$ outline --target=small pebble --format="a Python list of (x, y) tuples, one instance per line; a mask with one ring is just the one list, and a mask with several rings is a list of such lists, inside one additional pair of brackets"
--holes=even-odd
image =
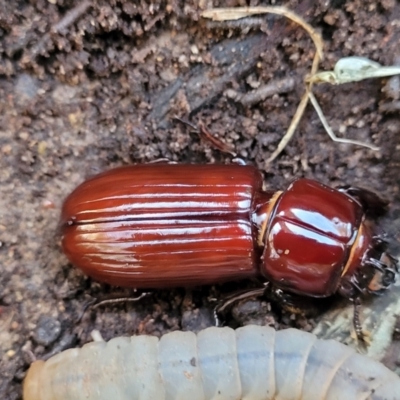
[(6, 352), (8, 353), (6, 353), (8, 358), (12, 358), (15, 354), (16, 352), (13, 350), (11, 349)]
[(61, 326), (59, 321), (51, 317), (44, 315), (42, 315), (39, 319), (34, 335), (34, 339), (37, 343), (42, 345), (46, 347), (55, 342), (59, 336), (61, 332)]
[(192, 331), (196, 333), (202, 330), (215, 324), (212, 314), (210, 310), (205, 308), (202, 308), (184, 312), (182, 318), (182, 330), (187, 331)]

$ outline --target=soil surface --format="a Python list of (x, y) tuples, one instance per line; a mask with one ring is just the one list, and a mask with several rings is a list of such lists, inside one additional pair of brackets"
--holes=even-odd
[[(21, 399), (21, 384), (31, 360), (46, 358), (64, 349), (81, 345), (91, 340), (91, 332), (97, 328), (106, 340), (119, 335), (149, 334), (158, 335), (177, 329), (198, 330), (213, 324), (212, 312), (217, 300), (237, 289), (256, 286), (252, 281), (192, 289), (160, 290), (136, 303), (115, 304), (89, 310), (78, 320), (90, 299), (133, 294), (91, 280), (69, 264), (60, 247), (58, 220), (62, 200), (86, 178), (111, 167), (132, 163), (144, 163), (164, 157), (174, 161), (196, 163), (228, 163), (232, 157), (215, 150), (174, 117), (202, 123), (223, 141), (233, 145), (239, 157), (263, 170), (269, 189), (285, 188), (293, 178), (304, 176), (335, 186), (345, 184), (365, 187), (377, 192), (390, 201), (390, 211), (380, 223), (389, 236), (392, 255), (400, 255), (400, 155), (399, 78), (368, 80), (336, 86), (317, 85), (314, 92), (333, 130), (341, 136), (379, 145), (380, 151), (330, 141), (312, 107), (308, 106), (293, 138), (282, 153), (269, 166), (266, 162), (288, 127), (304, 90), (303, 79), (310, 70), (315, 48), (307, 32), (283, 17), (269, 16), (234, 24), (209, 23), (200, 17), (200, 12), (210, 7), (260, 5), (258, 1), (235, 0), (217, 1), (206, 0), (106, 1), (45, 0), (21, 1), (0, 0), (0, 294), (0, 399)], [(319, 67), (330, 71), (338, 59), (350, 55), (365, 56), (384, 65), (400, 64), (400, 3), (394, 0), (343, 0), (319, 1), (304, 0), (287, 2), (271, 1), (275, 5), (285, 5), (303, 17), (321, 34), (325, 42), (325, 57)], [(227, 316), (227, 324), (233, 327), (249, 323), (268, 324), (278, 328), (290, 326), (312, 331), (316, 320), (284, 314), (264, 300), (255, 299), (239, 305)], [(281, 88), (268, 97), (254, 102), (241, 102), (240, 94), (247, 94), (268, 84)]]

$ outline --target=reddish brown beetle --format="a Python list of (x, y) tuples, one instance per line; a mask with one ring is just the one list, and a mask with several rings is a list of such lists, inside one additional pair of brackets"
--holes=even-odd
[(381, 238), (374, 236), (366, 217), (369, 210), (385, 206), (373, 193), (359, 189), (334, 190), (309, 179), (298, 179), (282, 192), (264, 192), (262, 175), (255, 167), (240, 165), (204, 165), (146, 164), (120, 167), (98, 175), (86, 181), (73, 191), (65, 201), (62, 211), (62, 246), (70, 261), (95, 279), (114, 285), (141, 288), (158, 288), (212, 284), (246, 278), (261, 277), (286, 292), (313, 297), (327, 297), (336, 292), (354, 299), (362, 292), (379, 292), (389, 286), (395, 279), (396, 263), (386, 252), (386, 244)]

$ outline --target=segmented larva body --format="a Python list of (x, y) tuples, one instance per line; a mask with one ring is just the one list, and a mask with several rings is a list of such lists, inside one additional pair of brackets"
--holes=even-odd
[(24, 385), (23, 400), (206, 400), (265, 400), (269, 399), (284, 400), (351, 400), (360, 399), (400, 400), (400, 377), (378, 362), (359, 354), (343, 344), (330, 340), (318, 340), (314, 335), (293, 329), (289, 329), (277, 332), (270, 327), (247, 326), (236, 330), (229, 328), (208, 328), (196, 334), (189, 332), (173, 332), (165, 335), (160, 339), (150, 336), (121, 337), (105, 342), (95, 342), (87, 344), (80, 349), (71, 349), (57, 355), (45, 362), (35, 361), (28, 372)]

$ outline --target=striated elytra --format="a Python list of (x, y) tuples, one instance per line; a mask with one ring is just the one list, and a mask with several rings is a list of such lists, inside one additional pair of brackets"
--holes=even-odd
[(297, 179), (285, 190), (276, 192), (263, 190), (263, 180), (260, 171), (249, 165), (194, 165), (157, 163), (119, 167), (90, 178), (75, 189), (64, 202), (61, 219), (63, 250), (71, 262), (93, 278), (113, 285), (140, 288), (159, 288), (210, 284), (255, 277), (261, 278), (288, 292), (314, 297), (326, 297), (338, 292), (352, 299), (361, 292), (379, 292), (393, 282), (396, 265), (394, 259), (386, 253), (385, 242), (375, 235), (366, 216), (367, 209), (380, 207), (377, 197), (370, 192), (361, 189), (335, 190), (310, 179)]

